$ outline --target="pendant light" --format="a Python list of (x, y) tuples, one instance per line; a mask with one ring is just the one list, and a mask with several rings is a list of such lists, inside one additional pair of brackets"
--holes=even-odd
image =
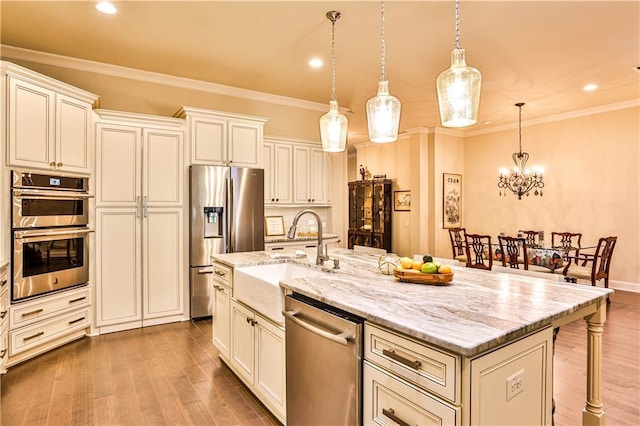
[(385, 65), (385, 39), (384, 0), (381, 3), (381, 38), (382, 42), (381, 55), (382, 72), (378, 86), (378, 91), (376, 96), (368, 100), (366, 104), (369, 138), (371, 142), (382, 143), (393, 142), (397, 140), (401, 108), (400, 100), (389, 93), (389, 83), (386, 78)]
[(339, 112), (338, 103), (336, 99), (335, 82), (335, 23), (340, 17), (340, 11), (328, 11), (325, 16), (332, 22), (332, 64), (331, 98), (329, 104), (329, 111), (321, 117), (319, 121), (320, 133), (323, 149), (326, 152), (343, 152), (346, 148), (348, 121), (347, 117)]
[(460, 47), (459, 1), (455, 0), (455, 28), (456, 34), (455, 47), (451, 54), (451, 66), (437, 77), (437, 94), (442, 125), (446, 127), (466, 127), (477, 123), (481, 88), (481, 72), (475, 68), (466, 65), (465, 50)]

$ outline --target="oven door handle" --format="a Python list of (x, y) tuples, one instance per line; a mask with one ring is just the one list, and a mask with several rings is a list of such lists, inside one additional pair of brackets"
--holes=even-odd
[(54, 231), (50, 230), (46, 231), (38, 230), (40, 231), (15, 231), (14, 235), (14, 239), (18, 241), (27, 242), (34, 242), (46, 238), (58, 236), (66, 236), (73, 237), (78, 235), (82, 235), (94, 232), (94, 230), (90, 229), (68, 229), (64, 230), (60, 230)]
[(67, 199), (83, 199), (94, 198), (94, 196), (87, 193), (71, 191), (51, 191), (47, 190), (25, 189), (21, 189), (13, 188), (13, 196), (27, 196), (34, 199), (62, 198)]

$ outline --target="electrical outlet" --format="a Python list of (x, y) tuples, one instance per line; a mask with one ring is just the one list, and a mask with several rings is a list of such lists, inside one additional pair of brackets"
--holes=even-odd
[(524, 381), (525, 377), (525, 371), (522, 369), (517, 372), (508, 378), (507, 379), (506, 400), (508, 401), (520, 393), (524, 391), (524, 387), (525, 383)]

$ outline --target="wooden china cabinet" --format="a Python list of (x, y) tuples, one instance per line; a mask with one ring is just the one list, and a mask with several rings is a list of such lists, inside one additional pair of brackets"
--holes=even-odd
[(386, 251), (391, 252), (392, 191), (392, 180), (370, 180), (366, 181), (348, 182), (349, 192), (349, 215), (348, 248), (352, 249), (355, 245), (385, 249)]

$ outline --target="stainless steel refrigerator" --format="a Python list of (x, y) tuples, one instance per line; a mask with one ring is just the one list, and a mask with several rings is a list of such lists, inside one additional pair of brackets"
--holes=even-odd
[(213, 304), (212, 297), (212, 265), (211, 256), (214, 254), (264, 250), (264, 171), (260, 169), (232, 167), (192, 165), (190, 169), (190, 310), (192, 319), (211, 316)]

